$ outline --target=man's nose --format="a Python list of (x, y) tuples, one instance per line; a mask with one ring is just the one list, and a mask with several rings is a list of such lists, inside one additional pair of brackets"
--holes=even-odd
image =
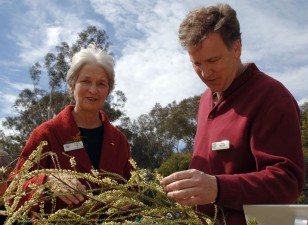
[(210, 77), (212, 73), (212, 69), (208, 66), (204, 65), (200, 65), (199, 70), (201, 74), (202, 77), (206, 79), (206, 78)]

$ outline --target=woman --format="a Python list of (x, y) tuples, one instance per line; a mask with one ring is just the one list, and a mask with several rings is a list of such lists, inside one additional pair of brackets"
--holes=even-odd
[[(16, 167), (17, 174), (23, 166), (23, 165), (30, 155), (42, 141), (47, 141), (48, 145), (44, 146), (43, 152), (51, 151), (56, 154), (58, 162), (56, 165), (50, 157), (43, 158), (35, 169), (56, 168), (59, 164), (61, 169), (66, 169), (74, 170), (78, 172), (91, 173), (92, 168), (118, 174), (127, 179), (130, 177), (130, 172), (132, 168), (129, 162), (130, 156), (130, 151), (128, 142), (125, 136), (115, 127), (111, 125), (105, 113), (101, 110), (107, 97), (114, 87), (114, 64), (113, 59), (109, 54), (93, 45), (91, 45), (87, 48), (82, 50), (73, 56), (71, 66), (67, 74), (66, 80), (75, 104), (66, 106), (59, 114), (52, 119), (40, 125), (33, 131), (22, 152)], [(86, 198), (80, 193), (89, 187), (89, 184), (76, 179), (64, 179), (66, 175), (62, 176), (47, 175), (43, 174), (25, 182), (24, 187), (26, 190), (30, 183), (41, 184), (47, 184), (47, 186), (58, 198), (56, 202), (56, 209), (60, 209), (75, 204), (75, 207), (81, 204)], [(21, 204), (31, 199), (31, 193), (20, 200)], [(44, 204), (44, 209), (48, 210), (53, 207), (50, 201)], [(76, 163), (73, 169), (70, 160), (73, 156)], [(81, 190), (77, 194), (73, 194), (71, 190)], [(63, 185), (64, 180), (67, 185)]]

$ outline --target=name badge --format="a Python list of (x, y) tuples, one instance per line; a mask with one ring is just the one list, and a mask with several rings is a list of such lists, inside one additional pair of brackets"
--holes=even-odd
[(82, 141), (78, 141), (80, 142), (75, 142), (67, 144), (65, 144), (63, 145), (64, 149), (65, 152), (79, 149), (84, 148), (83, 143)]
[(222, 150), (229, 149), (230, 147), (230, 142), (229, 140), (226, 140), (218, 142), (213, 142), (212, 145), (212, 150), (214, 151), (218, 150)]

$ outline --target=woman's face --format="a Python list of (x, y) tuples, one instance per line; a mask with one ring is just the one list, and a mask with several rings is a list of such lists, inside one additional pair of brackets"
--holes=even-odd
[(92, 112), (96, 113), (101, 109), (108, 95), (109, 89), (109, 81), (107, 72), (101, 67), (95, 64), (91, 63), (87, 63), (82, 67), (80, 71), (77, 79), (72, 89), (73, 94), (76, 104), (75, 108), (80, 111), (87, 112)]

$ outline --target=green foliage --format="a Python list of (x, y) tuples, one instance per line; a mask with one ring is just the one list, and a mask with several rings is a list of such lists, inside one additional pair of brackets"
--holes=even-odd
[(305, 182), (303, 191), (300, 197), (298, 198), (297, 203), (298, 204), (308, 204), (308, 147), (304, 147), (303, 149), (304, 153), (304, 158), (306, 167)]
[(109, 95), (104, 105), (103, 106), (102, 110), (107, 114), (110, 121), (115, 121), (125, 116), (125, 111), (124, 113), (123, 109), (127, 100), (126, 96), (125, 96), (124, 92), (120, 91), (121, 90), (117, 90), (113, 92), (115, 93)]
[(5, 135), (3, 131), (0, 130), (0, 150), (6, 151), (12, 158), (12, 159), (17, 158), (17, 157), (20, 153), (19, 148), (18, 150), (18, 145), (16, 143), (12, 142), (12, 140)]
[(175, 101), (167, 105), (164, 109), (165, 113), (160, 115), (160, 121), (159, 128), (161, 133), (162, 133), (171, 139), (175, 139), (176, 141), (175, 149), (179, 151), (179, 144), (180, 142), (185, 144), (184, 150), (192, 151), (193, 147), (193, 142), (196, 130), (197, 121), (196, 118), (199, 106), (200, 96), (195, 96), (190, 98), (184, 99), (177, 105)]
[(303, 150), (305, 159), (306, 167), (305, 181), (304, 189), (302, 194), (298, 200), (297, 203), (302, 204), (308, 204), (308, 104), (307, 102), (300, 106), (301, 112), (301, 131)]
[[(52, 152), (42, 153), (43, 146), (48, 143), (43, 142), (31, 154), (24, 164), (21, 170), (11, 176), (10, 184), (2, 198), (6, 210), (0, 210), (0, 215), (6, 215), (7, 219), (4, 225), (10, 225), (16, 222), (33, 222), (39, 224), (123, 224), (200, 224), (204, 224), (203, 220), (208, 224), (217, 224), (216, 217), (211, 218), (203, 214), (198, 213), (193, 207), (182, 206), (167, 198), (166, 194), (163, 189), (159, 184), (161, 177), (159, 174), (136, 168), (132, 173), (130, 179), (126, 180), (118, 175), (102, 171), (92, 170), (92, 173), (80, 173), (73, 170), (74, 166), (74, 159), (71, 157), (72, 170), (52, 169), (32, 169), (45, 157), (52, 157), (56, 165), (58, 165), (56, 156)], [(61, 184), (73, 193), (83, 194), (86, 200), (79, 206), (69, 207), (63, 209), (48, 211), (44, 210), (44, 203), (49, 200), (55, 207), (57, 200), (47, 184), (38, 185), (34, 183), (30, 184), (27, 191), (23, 189), (23, 182), (43, 174), (50, 175), (56, 177), (60, 187)], [(78, 190), (66, 184), (66, 179), (74, 179), (83, 180), (92, 185), (93, 189), (82, 190)], [(22, 197), (31, 193), (31, 200), (24, 202), (20, 207), (19, 204)], [(39, 210), (35, 213), (36, 218), (31, 217), (31, 210), (33, 206), (38, 206)], [(216, 216), (218, 209), (216, 206)]]
[(190, 162), (191, 161), (192, 153), (190, 152), (181, 152), (177, 153), (173, 153), (165, 162), (164, 161), (161, 165), (157, 170), (159, 174), (160, 174), (163, 176), (167, 176), (173, 173), (178, 171), (187, 170)]
[[(56, 115), (62, 108), (64, 106), (61, 104), (54, 104), (52, 110), (47, 110), (50, 105), (49, 98), (49, 94), (43, 91), (40, 92), (41, 99), (37, 99), (35, 93), (28, 89), (24, 89), (19, 95), (14, 105), (15, 109), (19, 112), (19, 115), (14, 117), (7, 117), (3, 124), (8, 129), (16, 131), (13, 135), (10, 136), (11, 141), (18, 144), (20, 150), (24, 145), (33, 129), (46, 120), (50, 117), (49, 113), (52, 113), (52, 116)], [(54, 92), (53, 97), (54, 101), (62, 103), (63, 99), (67, 97), (65, 93), (59, 92)]]
[(146, 168), (152, 170), (157, 168), (172, 155), (173, 152), (190, 151), (192, 150), (193, 143), (196, 127), (196, 117), (200, 96), (195, 96), (183, 100), (179, 103), (173, 102), (164, 107), (157, 103), (148, 114), (144, 114), (140, 116), (135, 120), (132, 123), (129, 118), (122, 118), (121, 123), (119, 127), (121, 130), (127, 137), (131, 144), (132, 156), (136, 161), (140, 168)]
[(135, 135), (133, 139), (133, 144), (131, 148), (132, 156), (140, 166), (140, 168), (145, 168), (151, 170), (160, 166), (161, 163), (172, 154), (172, 152), (171, 148), (163, 143), (158, 136), (155, 136), (155, 134), (146, 134), (140, 133), (139, 135)]
[(254, 218), (249, 219), (247, 221), (247, 225), (258, 225), (257, 220)]
[(307, 157), (308, 155), (307, 156), (308, 142), (308, 102), (306, 102), (300, 107), (301, 109), (301, 125), (302, 143), (305, 150), (306, 148), (306, 152), (305, 153)]

